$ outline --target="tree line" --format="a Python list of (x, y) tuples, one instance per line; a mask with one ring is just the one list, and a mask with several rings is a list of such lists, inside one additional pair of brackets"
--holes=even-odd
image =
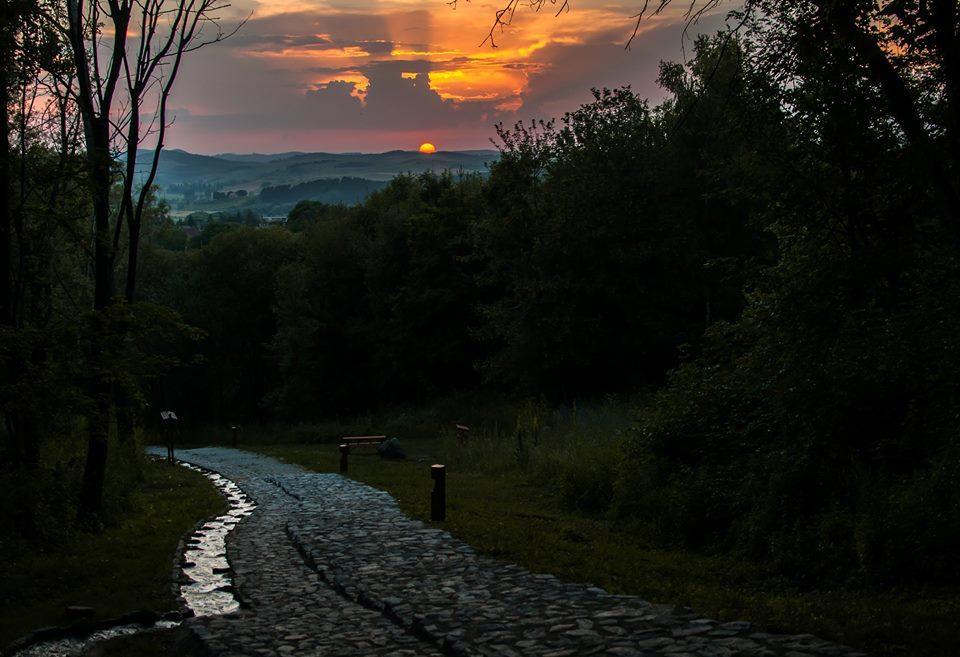
[[(191, 417), (300, 421), (360, 412), (392, 403), (429, 401), (439, 395), (484, 386), (519, 395), (545, 394), (557, 401), (662, 383), (668, 370), (677, 365), (680, 346), (697, 344), (707, 325), (737, 316), (743, 306), (742, 277), (751, 263), (771, 257), (771, 242), (750, 224), (747, 204), (721, 197), (719, 187), (706, 176), (678, 175), (692, 153), (667, 135), (677, 113), (672, 103), (654, 109), (627, 89), (595, 91), (595, 100), (556, 124), (543, 122), (500, 129), (501, 155), (486, 175), (427, 174), (400, 176), (356, 207), (305, 201), (294, 207), (284, 227), (226, 227), (205, 247), (177, 251), (164, 247), (179, 227), (167, 221), (146, 244), (142, 277), (143, 298), (178, 310), (186, 323), (204, 330), (203, 363), (167, 377), (163, 403), (190, 410)], [(702, 124), (704, 138), (734, 146), (724, 127)], [(705, 200), (697, 195), (712, 185), (718, 196)], [(702, 57), (710, 57), (715, 48), (704, 40)]]
[(950, 189), (956, 189), (955, 126), (944, 61), (921, 9), (892, 7), (871, 30), (910, 97), (924, 135), (906, 129), (900, 107), (857, 44), (834, 37), (836, 26), (814, 6), (771, 6), (767, 13), (742, 16), (741, 34), (698, 39), (691, 62), (661, 65), (666, 101), (653, 107), (627, 89), (595, 91), (595, 100), (555, 122), (524, 123), (498, 129), (501, 154), (486, 176), (402, 176), (354, 209), (302, 202), (284, 228), (231, 230), (203, 249), (177, 254), (151, 251), (151, 295), (209, 334), (203, 364), (181, 372), (165, 392), (196, 414), (304, 421), (399, 402), (421, 403), (451, 390), (489, 388), (514, 395), (544, 394), (556, 401), (645, 387), (657, 390), (625, 446), (623, 460), (583, 507), (640, 522), (641, 532), (658, 544), (743, 552), (809, 585), (852, 578), (881, 583), (958, 579), (950, 548), (960, 537), (957, 446), (957, 234)]
[[(50, 501), (49, 487), (37, 482), (50, 478), (59, 483), (67, 477), (43, 469), (44, 463), (63, 461), (44, 452), (70, 445), (83, 456), (75, 516), (85, 524), (96, 528), (104, 518), (105, 490), (118, 482), (108, 482), (108, 462), (136, 466), (135, 434), (142, 378), (159, 367), (159, 357), (147, 344), (159, 334), (184, 330), (173, 312), (136, 303), (142, 229), (156, 211), (153, 183), (170, 120), (166, 105), (186, 54), (229, 36), (221, 29), (217, 13), (226, 6), (218, 0), (136, 2), (132, 0), (5, 0), (0, 7), (0, 94), (4, 98), (0, 127), (0, 325), (3, 376), (0, 385), (4, 422), (4, 466), (18, 475), (20, 484), (37, 492), (37, 504), (12, 502), (14, 525), (35, 526), (34, 510)], [(78, 450), (73, 439), (83, 433), (86, 443)]]

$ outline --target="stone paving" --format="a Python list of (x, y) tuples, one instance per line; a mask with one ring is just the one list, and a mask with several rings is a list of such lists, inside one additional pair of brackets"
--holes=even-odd
[(746, 622), (719, 623), (690, 612), (651, 604), (632, 596), (616, 596), (594, 587), (568, 583), (483, 556), (449, 534), (402, 515), (391, 495), (334, 474), (317, 474), (268, 458), (236, 450), (210, 448), (178, 452), (178, 458), (224, 474), (259, 504), (228, 538), (227, 554), (242, 610), (225, 616), (190, 619), (189, 624), (215, 655), (349, 656), (354, 655), (447, 655), (567, 657), (584, 655), (702, 657), (862, 657), (862, 653), (806, 635), (774, 635), (756, 631)]

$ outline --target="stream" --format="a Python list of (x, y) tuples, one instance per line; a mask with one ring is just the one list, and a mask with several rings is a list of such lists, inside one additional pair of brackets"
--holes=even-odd
[[(214, 472), (208, 472), (185, 462), (178, 462), (179, 466), (199, 472), (211, 480), (228, 502), (228, 510), (222, 515), (208, 521), (188, 537), (181, 559), (181, 568), (184, 576), (179, 591), (188, 609), (196, 616), (227, 614), (239, 610), (240, 604), (234, 593), (226, 554), (226, 537), (242, 519), (252, 513), (257, 506), (235, 483)], [(177, 627), (179, 621), (161, 620), (152, 625), (128, 624), (102, 629), (81, 637), (70, 636), (36, 642), (14, 653), (11, 657), (76, 657), (94, 643), (147, 630)]]

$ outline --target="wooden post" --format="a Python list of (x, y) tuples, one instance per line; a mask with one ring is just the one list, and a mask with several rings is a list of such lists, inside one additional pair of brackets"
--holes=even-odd
[(235, 447), (237, 446), (238, 436), (238, 431), (239, 427), (235, 425), (231, 426), (232, 436), (232, 446)]
[(348, 471), (348, 465), (349, 445), (345, 444), (341, 444), (339, 447), (340, 455), (340, 465), (339, 470), (341, 474), (346, 474)]
[(434, 488), (431, 494), (431, 519), (434, 521), (445, 521), (445, 466), (440, 464), (435, 464), (431, 466), (431, 476), (434, 481)]

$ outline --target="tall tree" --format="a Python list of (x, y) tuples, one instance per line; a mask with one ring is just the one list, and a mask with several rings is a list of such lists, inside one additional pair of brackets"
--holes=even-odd
[[(114, 396), (114, 377), (104, 361), (110, 334), (109, 308), (115, 301), (115, 276), (125, 229), (127, 234), (124, 297), (131, 302), (135, 297), (139, 244), (143, 215), (158, 164), (168, 123), (167, 103), (185, 54), (229, 37), (221, 27), (218, 14), (230, 5), (222, 0), (66, 0), (68, 18), (66, 30), (75, 70), (71, 92), (83, 121), (89, 192), (92, 198), (94, 226), (93, 253), (94, 289), (91, 361), (93, 365), (91, 392), (96, 404), (89, 422), (88, 448), (81, 498), (81, 511), (94, 516), (100, 509), (106, 466), (109, 426)], [(137, 169), (138, 149), (149, 138), (155, 139), (145, 174)], [(119, 179), (121, 199), (114, 205), (111, 195)], [(144, 124), (143, 116), (153, 116), (153, 121)]]
[(3, 97), (0, 143), (0, 329), (9, 343), (18, 342), (22, 348), (5, 350), (2, 385), (7, 389), (3, 399), (3, 415), (12, 466), (36, 465), (38, 450), (32, 414), (23, 411), (23, 395), (11, 391), (22, 390), (31, 359), (43, 360), (43, 354), (35, 339), (20, 344), (24, 326), (39, 327), (49, 307), (47, 295), (40, 291), (43, 285), (32, 276), (46, 237), (34, 239), (28, 207), (43, 208), (48, 219), (56, 215), (53, 210), (62, 199), (62, 178), (56, 174), (40, 182), (27, 162), (37, 155), (48, 164), (57, 159), (45, 157), (59, 152), (59, 163), (64, 166), (69, 144), (70, 108), (62, 104), (56, 89), (56, 73), (63, 73), (62, 43), (52, 19), (55, 11), (51, 1), (4, 0), (0, 5), (0, 47), (5, 56), (0, 67), (0, 91)]
[[(802, 40), (816, 30), (824, 42), (848, 50), (860, 66), (862, 76), (879, 90), (888, 119), (897, 125), (915, 152), (917, 177), (934, 194), (952, 224), (956, 240), (960, 240), (960, 186), (957, 181), (956, 168), (960, 159), (960, 14), (956, 0), (742, 0), (734, 4), (720, 0), (691, 0), (682, 4), (688, 27), (707, 14), (728, 5), (741, 8), (734, 14), (738, 19), (730, 31), (734, 34), (754, 18), (783, 17), (793, 28), (789, 37)], [(526, 3), (537, 12), (546, 5), (546, 0), (508, 0), (496, 14), (486, 41), (495, 47), (494, 34), (510, 23), (516, 11)], [(674, 5), (673, 0), (640, 0), (634, 30), (627, 43), (628, 48), (645, 19), (665, 12)], [(558, 14), (570, 8), (570, 0), (550, 0), (551, 5), (559, 7)], [(927, 106), (931, 96), (939, 98), (938, 107)]]
[[(12, 324), (12, 287), (11, 283), (12, 221), (9, 196), (10, 190), (9, 123), (8, 103), (10, 94), (8, 78), (9, 55), (5, 55), (4, 60), (0, 67), (0, 94), (3, 102), (0, 108), (0, 323), (7, 325)], [(12, 44), (10, 24), (11, 7), (9, 0), (1, 0), (0, 5), (0, 52), (12, 53)]]

